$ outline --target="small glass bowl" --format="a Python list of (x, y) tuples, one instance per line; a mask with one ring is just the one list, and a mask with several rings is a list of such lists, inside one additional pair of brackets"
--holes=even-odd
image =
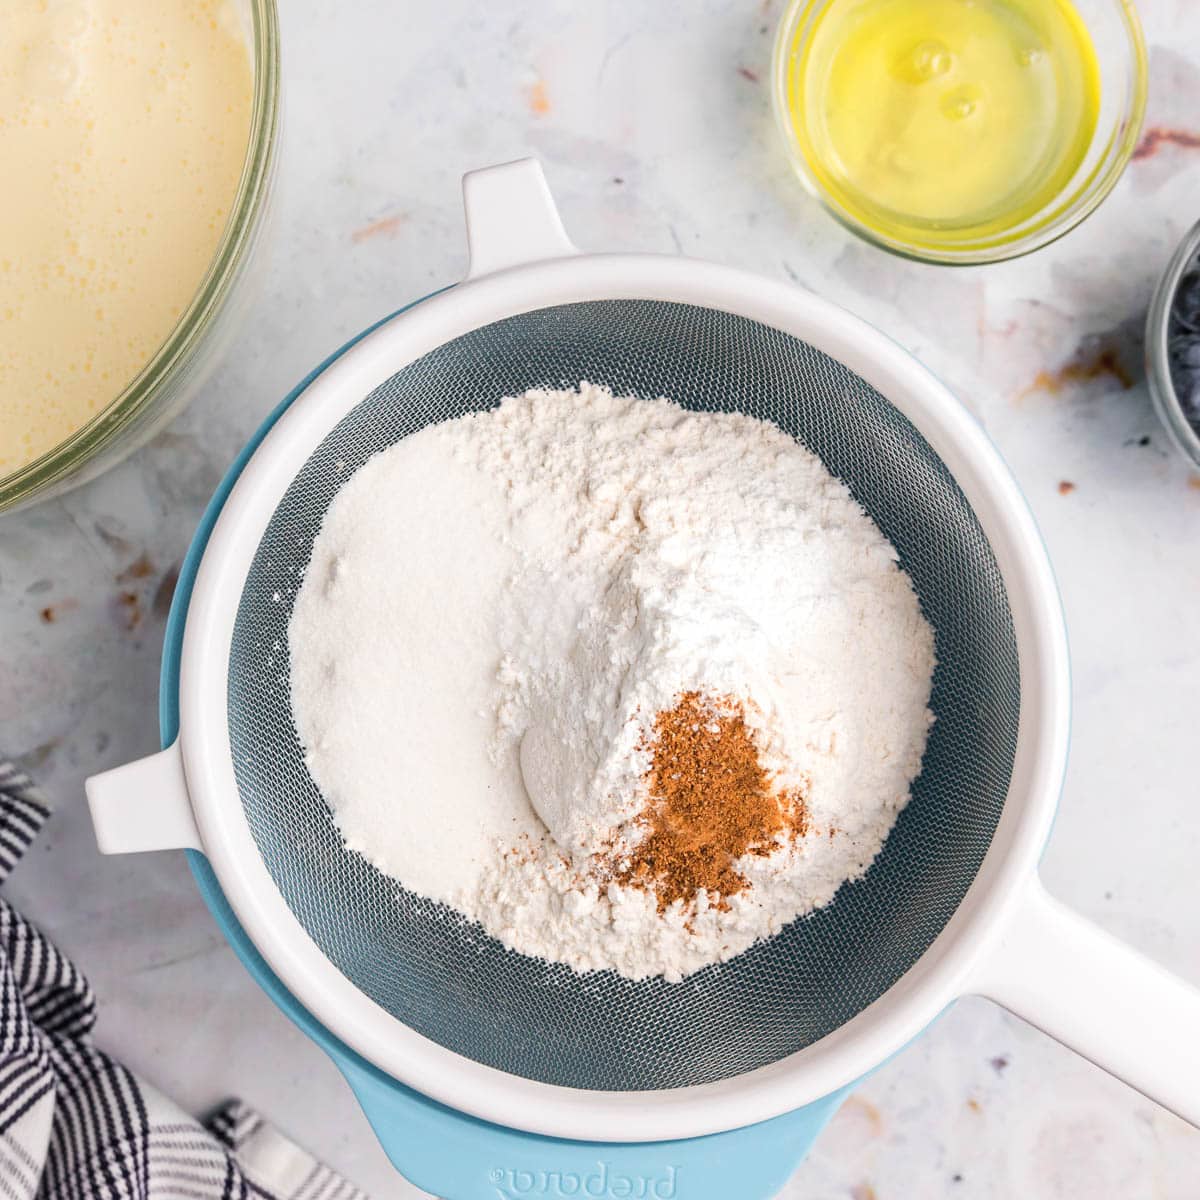
[(1169, 322), (1181, 279), (1200, 252), (1200, 222), (1188, 232), (1178, 247), (1157, 286), (1148, 312), (1145, 336), (1145, 357), (1149, 391), (1156, 411), (1173, 442), (1196, 467), (1200, 469), (1200, 434), (1188, 420), (1171, 374), (1168, 347)]
[(0, 477), (0, 514), (57, 495), (104, 472), (144, 442), (195, 395), (227, 340), (249, 283), (247, 265), (260, 238), (271, 194), (279, 119), (279, 33), (276, 0), (238, 0), (236, 7), (252, 37), (253, 95), (247, 153), (229, 218), (209, 269), (192, 301), (164, 343), (128, 386), (91, 420), (58, 445), (9, 475)]
[(847, 210), (823, 185), (811, 167), (789, 112), (788, 99), (801, 84), (799, 64), (819, 18), (830, 5), (853, 0), (792, 0), (779, 26), (774, 48), (772, 97), (775, 115), (793, 168), (806, 189), (842, 224), (866, 240), (904, 257), (959, 266), (999, 261), (1029, 253), (1062, 236), (1094, 211), (1116, 183), (1137, 145), (1143, 120), (1147, 90), (1147, 58), (1141, 26), (1131, 0), (1074, 0), (1074, 5), (1091, 33), (1101, 73), (1101, 102), (1095, 131), (1086, 156), (1064, 190), (1048, 205), (1017, 225), (976, 238), (946, 243), (903, 240), (868, 224)]

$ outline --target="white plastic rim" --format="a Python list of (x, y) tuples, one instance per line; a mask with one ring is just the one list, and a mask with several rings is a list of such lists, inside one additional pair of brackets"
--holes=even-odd
[[(426, 300), (372, 332), (313, 381), (276, 424), (246, 465), (212, 532), (196, 578), (183, 640), (180, 680), (180, 740), (164, 754), (88, 781), (89, 798), (98, 832), (109, 851), (189, 844), (203, 850), (244, 930), (294, 997), (345, 1043), (393, 1078), (448, 1106), (497, 1124), (544, 1135), (588, 1141), (641, 1142), (693, 1137), (756, 1123), (818, 1100), (859, 1079), (915, 1038), (952, 1000), (969, 993), (989, 995), (1196, 1123), (1200, 1122), (1200, 994), (1054, 902), (1042, 890), (1035, 874), (1063, 781), (1068, 743), (1068, 657), (1062, 611), (1044, 547), (1021, 493), (981, 428), (927, 370), (873, 327), (808, 292), (725, 267), (672, 256), (580, 255), (566, 238), (537, 163), (527, 161), (468, 175), (465, 185), (472, 269), (465, 284)], [(288, 485), (328, 432), (354, 405), (401, 368), (456, 337), (514, 314), (559, 304), (614, 299), (667, 300), (730, 312), (801, 338), (856, 372), (898, 408), (935, 449), (967, 497), (991, 545), (1007, 589), (1020, 660), (1021, 706), (1016, 758), (1004, 809), (981, 868), (954, 915), (923, 956), (883, 996), (819, 1042), (768, 1066), (712, 1084), (648, 1092), (594, 1092), (535, 1082), (467, 1059), (414, 1032), (367, 997), (335, 968), (296, 920), (267, 871), (245, 818), (233, 768), (227, 717), (227, 672), (238, 598), (263, 533)]]

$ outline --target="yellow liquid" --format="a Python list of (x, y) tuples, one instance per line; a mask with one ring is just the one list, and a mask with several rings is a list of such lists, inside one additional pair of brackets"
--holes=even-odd
[(949, 247), (992, 239), (1042, 213), (1060, 195), (1084, 159), (1095, 129), (1099, 105), (1100, 72), (1089, 33), (1069, 0), (831, 0), (815, 18), (804, 46), (793, 47), (789, 65), (789, 111), (800, 147), (821, 187), (846, 214), (895, 241), (929, 247)]
[(196, 293), (215, 253), (236, 193), (249, 135), (253, 75), (246, 41), (232, 0), (0, 0), (0, 476), (22, 467), (60, 443), (107, 407), (155, 354)]

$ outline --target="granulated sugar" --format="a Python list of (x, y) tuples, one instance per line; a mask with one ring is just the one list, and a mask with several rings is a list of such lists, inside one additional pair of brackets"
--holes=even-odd
[[(577, 391), (535, 392), (414, 435), (361, 467), (330, 506), (289, 627), (293, 706), (308, 763), (350, 847), (415, 892), (453, 906), (515, 949), (577, 967), (675, 978), (729, 957), (831, 899), (843, 882), (863, 874), (878, 853), (919, 769), (928, 728), (934, 638), (890, 544), (820, 461), (771, 424), (736, 414), (694, 414), (668, 402), (620, 398), (585, 383)], [(648, 835), (645, 817), (656, 718), (692, 694), (737, 704), (774, 788), (804, 798), (804, 832), (730, 864), (746, 885), (732, 896), (698, 895), (666, 904), (619, 866)]]

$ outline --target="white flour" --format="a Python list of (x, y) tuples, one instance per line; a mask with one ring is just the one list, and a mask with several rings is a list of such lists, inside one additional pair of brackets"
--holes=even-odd
[[(423, 431), (371, 460), (346, 485), (326, 515), (290, 625), (293, 708), (310, 767), (350, 846), (412, 890), (452, 905), (518, 951), (586, 968), (675, 978), (733, 955), (832, 898), (841, 884), (862, 874), (877, 855), (920, 767), (928, 726), (934, 639), (889, 543), (817, 459), (772, 425), (735, 414), (693, 415), (666, 401), (623, 400), (585, 383), (577, 392), (531, 393), (492, 410)], [(649, 754), (641, 744), (656, 715), (689, 689), (742, 699), (765, 767), (804, 792), (813, 831), (796, 845), (737, 864), (752, 886), (720, 907), (676, 904), (660, 915), (654, 894), (596, 879), (591, 855), (607, 844), (635, 841)]]

